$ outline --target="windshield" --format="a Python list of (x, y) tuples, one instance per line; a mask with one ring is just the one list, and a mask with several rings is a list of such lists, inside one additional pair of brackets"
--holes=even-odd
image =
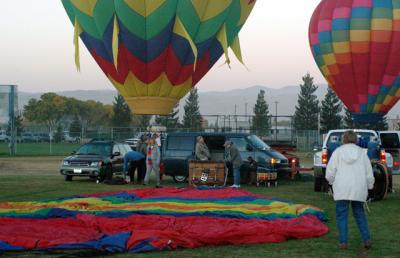
[(78, 155), (98, 155), (103, 156), (110, 155), (111, 153), (111, 145), (109, 144), (103, 144), (105, 143), (100, 144), (90, 143), (92, 144), (87, 144), (80, 147), (76, 153)]
[[(358, 145), (363, 148), (368, 148), (368, 143), (370, 142), (371, 138), (372, 137), (376, 137), (376, 135), (374, 133), (370, 132), (355, 132), (357, 133), (358, 141)], [(339, 142), (340, 146), (342, 144), (344, 132), (334, 132), (329, 135), (329, 138), (326, 145), (327, 147), (334, 142)]]
[(255, 135), (250, 135), (252, 136), (248, 136), (247, 138), (255, 148), (262, 150), (272, 149), (269, 147), (271, 146), (269, 146), (263, 141), (258, 137)]

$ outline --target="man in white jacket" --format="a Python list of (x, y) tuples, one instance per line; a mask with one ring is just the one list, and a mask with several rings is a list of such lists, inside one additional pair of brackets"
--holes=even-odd
[(364, 204), (367, 200), (368, 194), (368, 189), (373, 189), (375, 179), (374, 178), (371, 163), (365, 151), (356, 145), (357, 141), (357, 134), (352, 131), (347, 131), (343, 137), (343, 145), (334, 151), (329, 161), (326, 171), (326, 178), (333, 187), (334, 200), (336, 201), (336, 214), (337, 226), (339, 231), (340, 245), (341, 249), (346, 249), (348, 244), (348, 215), (349, 205), (351, 204), (354, 216), (364, 242), (364, 248), (371, 248), (371, 240), (367, 221), (364, 210)]

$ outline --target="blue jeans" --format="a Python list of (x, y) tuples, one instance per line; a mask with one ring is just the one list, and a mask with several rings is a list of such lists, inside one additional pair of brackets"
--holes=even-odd
[(240, 185), (241, 180), (240, 173), (240, 167), (238, 168), (233, 168), (234, 181), (234, 185)]
[(368, 224), (364, 210), (364, 202), (353, 201), (341, 200), (336, 202), (336, 215), (337, 225), (339, 232), (339, 239), (341, 244), (348, 244), (348, 212), (350, 203), (351, 203), (353, 214), (361, 234), (362, 238), (364, 242), (370, 240), (370, 235), (368, 227)]

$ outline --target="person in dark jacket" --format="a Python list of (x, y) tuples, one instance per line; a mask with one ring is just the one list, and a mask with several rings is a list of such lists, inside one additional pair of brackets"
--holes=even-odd
[[(142, 135), (139, 142), (138, 143), (137, 147), (137, 151), (141, 153), (146, 157), (147, 157), (147, 153), (148, 139), (146, 135)], [(138, 177), (139, 175), (138, 182), (140, 184), (142, 184), (144, 180), (146, 172), (146, 161), (142, 162), (141, 162), (138, 168)]]
[(130, 180), (130, 184), (134, 184), (135, 171), (138, 170), (137, 177), (137, 181), (139, 184), (142, 180), (142, 176), (141, 173), (143, 173), (143, 169), (139, 169), (140, 167), (145, 166), (145, 157), (142, 153), (135, 151), (131, 151), (127, 153), (126, 153), (124, 157), (124, 165), (123, 170), (125, 178), (126, 178), (127, 172), (129, 172)]
[(241, 175), (240, 174), (240, 169), (243, 163), (239, 150), (233, 144), (231, 141), (226, 141), (224, 145), (225, 149), (225, 162), (228, 164), (232, 165), (233, 169), (234, 180), (234, 184), (230, 187), (236, 188), (240, 188)]

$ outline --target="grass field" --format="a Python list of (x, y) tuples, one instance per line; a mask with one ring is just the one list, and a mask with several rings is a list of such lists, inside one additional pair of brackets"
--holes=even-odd
[[(78, 148), (81, 144), (58, 143), (52, 143), (50, 147), (50, 143), (17, 143), (17, 156), (44, 156), (55, 155), (53, 156), (67, 155)], [(9, 156), (9, 148), (7, 143), (0, 142), (0, 156)]]
[[(321, 238), (302, 240), (292, 240), (279, 244), (265, 244), (230, 246), (210, 246), (193, 250), (180, 250), (172, 252), (153, 253), (136, 255), (138, 257), (266, 257), (360, 257), (400, 257), (400, 193), (391, 194), (387, 200), (370, 204), (371, 212), (368, 216), (373, 237), (373, 249), (366, 253), (362, 251), (359, 234), (352, 218), (350, 220), (350, 249), (344, 251), (338, 250), (337, 233), (334, 218), (334, 203), (328, 195), (321, 193), (314, 193), (312, 181), (303, 181), (294, 182), (281, 182), (277, 188), (269, 188), (243, 187), (254, 193), (282, 198), (298, 203), (312, 204), (325, 210), (329, 218), (327, 224), (332, 232)], [(77, 194), (124, 190), (139, 186), (116, 186), (98, 185), (88, 179), (77, 179), (71, 182), (65, 182), (56, 170), (61, 158), (50, 157), (48, 158), (0, 158), (0, 202), (11, 201), (24, 201), (53, 198)], [(45, 254), (21, 253), (18, 257), (43, 257)], [(164, 184), (168, 186), (175, 186), (172, 180), (165, 180)], [(130, 257), (131, 255), (121, 254), (114, 257)], [(58, 255), (51, 255), (52, 258)]]

